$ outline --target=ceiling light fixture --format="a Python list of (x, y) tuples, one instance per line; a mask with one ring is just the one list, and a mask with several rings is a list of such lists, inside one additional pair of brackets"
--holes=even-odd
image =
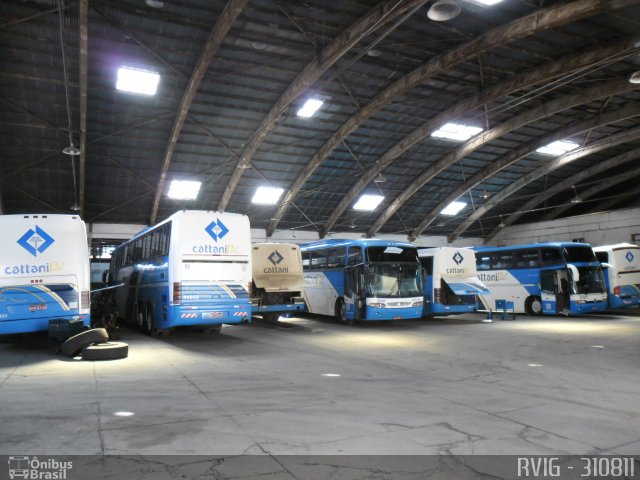
[(453, 202), (452, 202), (440, 212), (443, 215), (450, 216), (454, 216), (458, 214), (467, 204), (464, 202), (455, 201)]
[(428, 18), (434, 21), (438, 21), (438, 22), (451, 20), (459, 15), (461, 11), (461, 8), (456, 0), (438, 0), (430, 8), (427, 13)]
[(481, 198), (486, 199), (490, 198), (489, 197), (489, 195), (486, 190), (483, 190), (483, 194), (482, 192)]
[(431, 134), (433, 137), (459, 141), (465, 141), (481, 132), (483, 129), (479, 127), (449, 122), (438, 129)]
[(251, 43), (252, 48), (256, 49), (257, 50), (262, 50), (266, 49), (268, 45), (266, 43), (262, 42), (255, 41)]
[(479, 4), (485, 6), (492, 6), (504, 0), (467, 0), (470, 1), (473, 3)]
[(572, 186), (572, 187), (574, 194), (574, 198), (571, 199), (571, 203), (575, 204), (583, 202), (581, 201), (583, 200), (579, 197), (575, 186)]
[(498, 228), (505, 228), (506, 225), (505, 224), (503, 221), (503, 217), (504, 216), (500, 215), (500, 223), (498, 224)]
[(629, 81), (630, 83), (635, 84), (640, 84), (640, 71), (636, 71), (630, 76)]
[(373, 181), (375, 183), (384, 183), (388, 180), (380, 173), (375, 177)]
[(378, 50), (374, 49), (371, 49), (367, 51), (367, 55), (371, 57), (378, 57), (382, 55), (382, 52)]
[(145, 0), (145, 4), (150, 7), (153, 8), (159, 9), (164, 7), (164, 2), (160, 0)]
[(62, 153), (66, 155), (74, 156), (78, 156), (81, 152), (79, 148), (74, 145), (72, 141), (69, 146), (63, 148)]

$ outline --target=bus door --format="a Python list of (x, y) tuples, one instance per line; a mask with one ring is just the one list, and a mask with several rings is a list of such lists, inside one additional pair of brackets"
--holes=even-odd
[(568, 314), (570, 303), (570, 281), (568, 269), (562, 269), (557, 269), (543, 270), (540, 272), (541, 284), (541, 297), (543, 308), (543, 314), (553, 315), (556, 314)]
[(366, 298), (363, 279), (363, 264), (345, 267), (345, 280), (344, 297), (346, 317), (350, 319), (357, 320), (366, 318)]

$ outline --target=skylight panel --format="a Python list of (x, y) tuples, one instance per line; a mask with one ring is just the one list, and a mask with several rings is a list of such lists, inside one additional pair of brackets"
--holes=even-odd
[(483, 129), (479, 127), (453, 123), (447, 123), (431, 134), (432, 137), (441, 138), (458, 141), (465, 141), (481, 132)]
[(281, 196), (284, 191), (283, 188), (270, 187), (266, 187), (262, 186), (257, 188), (255, 193), (251, 201), (255, 204), (272, 205), (277, 203)]
[(118, 70), (116, 88), (121, 91), (146, 95), (155, 95), (156, 93), (160, 77), (159, 73), (126, 67), (120, 67)]
[(559, 140), (537, 149), (536, 152), (543, 154), (557, 156), (562, 155), (579, 147), (578, 143), (567, 141)]
[(324, 101), (319, 99), (312, 98), (307, 100), (303, 106), (298, 110), (297, 114), (298, 116), (308, 118), (313, 116), (322, 105), (323, 105)]
[(167, 196), (174, 199), (181, 200), (193, 200), (197, 198), (201, 186), (201, 182), (197, 181), (173, 180), (170, 185), (169, 192), (168, 190)]
[(353, 209), (358, 210), (371, 211), (375, 210), (385, 197), (378, 195), (365, 195), (367, 194), (361, 196), (355, 204), (354, 203)]
[(467, 204), (465, 202), (453, 201), (455, 202), (451, 202), (448, 206), (444, 208), (441, 212), (442, 215), (453, 216), (457, 215)]

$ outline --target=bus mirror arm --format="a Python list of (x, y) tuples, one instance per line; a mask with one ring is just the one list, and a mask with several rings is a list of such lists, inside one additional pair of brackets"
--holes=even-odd
[(580, 279), (579, 271), (578, 270), (576, 266), (572, 264), (567, 264), (567, 268), (570, 270), (572, 277), (573, 281), (577, 283)]
[(612, 268), (614, 267), (610, 264), (605, 262), (601, 262), (602, 269), (603, 268)]

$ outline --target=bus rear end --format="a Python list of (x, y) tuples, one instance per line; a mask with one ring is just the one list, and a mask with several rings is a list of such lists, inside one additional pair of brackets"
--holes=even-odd
[(640, 305), (640, 247), (630, 244), (619, 244), (594, 248), (598, 259), (603, 263), (608, 291), (608, 304), (610, 308), (623, 308), (636, 307)]
[(251, 255), (250, 230), (248, 217), (238, 214), (196, 211), (186, 212), (173, 220), (173, 227), (170, 260), (173, 268), (170, 268), (170, 289), (171, 299), (167, 327), (182, 326), (233, 324), (249, 321), (251, 317), (250, 287), (251, 281)]
[(4, 233), (0, 238), (0, 334), (24, 333), (48, 330), (49, 320), (56, 319), (81, 320), (87, 327), (90, 323), (90, 271), (85, 224), (79, 217), (70, 215), (0, 215), (0, 230)]

